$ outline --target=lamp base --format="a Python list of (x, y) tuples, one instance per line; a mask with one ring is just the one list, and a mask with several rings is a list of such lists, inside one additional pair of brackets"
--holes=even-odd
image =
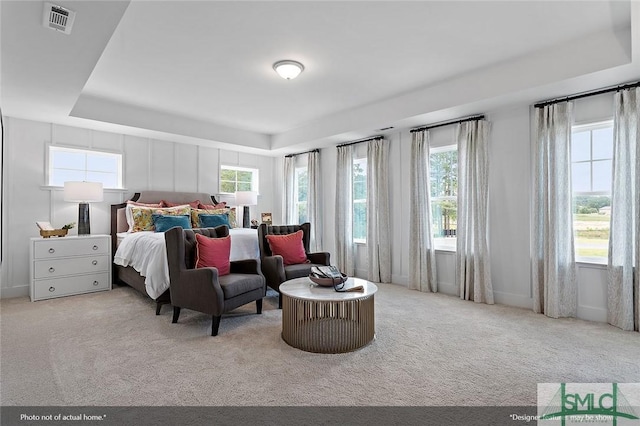
[(89, 203), (79, 203), (78, 226), (78, 235), (90, 235), (90, 224), (89, 207)]
[(246, 228), (250, 228), (250, 207), (248, 206), (244, 206), (243, 215), (243, 227)]

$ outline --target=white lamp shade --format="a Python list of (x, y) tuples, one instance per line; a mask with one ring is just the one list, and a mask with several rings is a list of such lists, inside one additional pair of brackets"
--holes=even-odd
[(102, 183), (96, 182), (87, 182), (72, 181), (64, 183), (64, 200), (70, 202), (77, 202), (81, 203), (92, 202), (98, 202), (103, 201), (103, 187)]
[(257, 199), (258, 193), (254, 191), (238, 191), (235, 193), (236, 197), (236, 205), (257, 205)]

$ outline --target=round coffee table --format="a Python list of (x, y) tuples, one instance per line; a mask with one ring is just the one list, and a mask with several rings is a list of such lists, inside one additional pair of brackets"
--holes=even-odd
[(375, 333), (374, 298), (377, 288), (373, 283), (357, 278), (349, 278), (344, 288), (362, 286), (364, 291), (346, 292), (336, 292), (333, 287), (322, 287), (314, 284), (307, 276), (283, 282), (279, 288), (282, 299), (282, 339), (291, 346), (305, 351), (319, 353), (340, 353), (353, 351), (367, 344), (373, 340)]

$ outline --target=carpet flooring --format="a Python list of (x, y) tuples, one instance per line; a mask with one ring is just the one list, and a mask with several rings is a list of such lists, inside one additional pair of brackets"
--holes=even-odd
[(640, 333), (625, 332), (608, 325), (573, 319), (551, 319), (522, 308), (479, 304), (440, 294), (427, 294), (388, 284), (380, 284), (376, 299), (376, 339), (365, 347), (347, 354), (313, 354), (289, 347), (281, 338), (281, 311), (277, 309), (277, 299), (269, 292), (261, 315), (256, 315), (254, 303), (223, 316), (218, 337), (210, 337), (211, 317), (184, 309), (178, 324), (171, 324), (171, 309), (165, 305), (160, 316), (155, 316), (153, 303), (129, 287), (115, 287), (112, 291), (34, 302), (24, 298), (0, 300), (0, 403), (4, 406), (328, 406), (535, 406), (537, 383), (576, 382), (640, 382)]

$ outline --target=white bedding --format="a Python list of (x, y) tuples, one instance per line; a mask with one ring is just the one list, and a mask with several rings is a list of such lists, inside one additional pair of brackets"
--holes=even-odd
[[(169, 288), (169, 276), (165, 245), (164, 234), (148, 231), (128, 233), (120, 242), (114, 257), (114, 263), (121, 266), (131, 266), (145, 278), (145, 285), (148, 295), (154, 299), (158, 298), (162, 294)], [(253, 259), (259, 259), (259, 252), (257, 234), (257, 230), (248, 228), (230, 228), (231, 244), (230, 260)], [(118, 240), (124, 235), (118, 234)]]

